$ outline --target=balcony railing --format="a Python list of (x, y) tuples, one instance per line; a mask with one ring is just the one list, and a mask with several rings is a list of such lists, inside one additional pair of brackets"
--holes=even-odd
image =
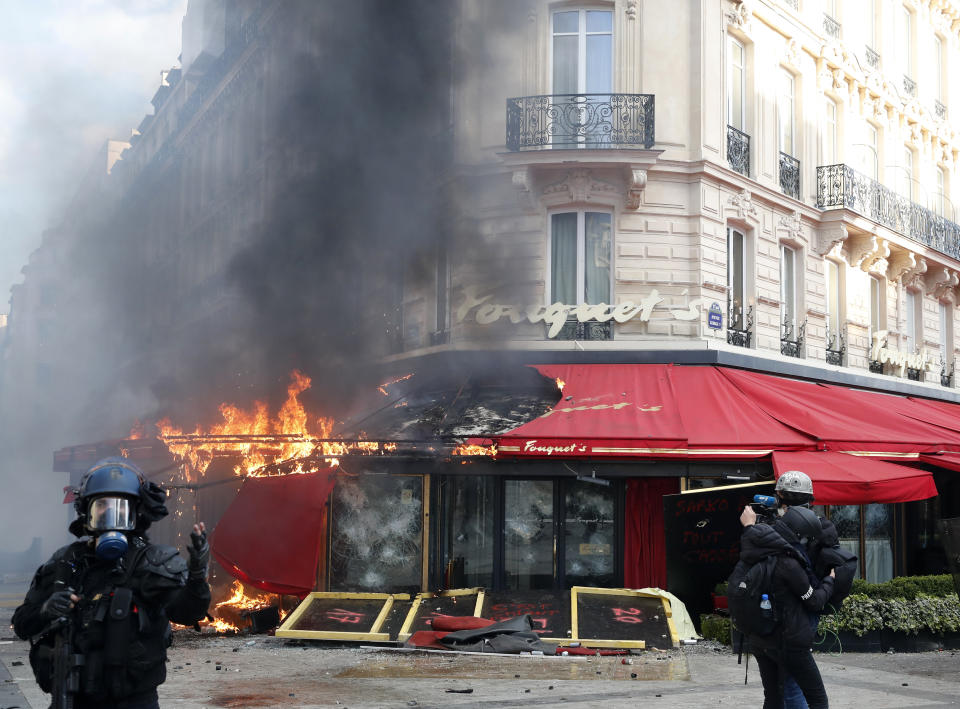
[(849, 209), (953, 258), (960, 259), (960, 226), (913, 202), (843, 164), (817, 167), (817, 207), (821, 209), (840, 208)]
[(946, 119), (947, 111), (946, 106), (940, 101), (935, 99), (934, 104), (935, 114), (937, 118), (942, 119)]
[(878, 70), (880, 67), (880, 60), (881, 58), (879, 53), (868, 45), (865, 48), (865, 57), (867, 65), (874, 70)]
[(781, 190), (787, 195), (800, 200), (800, 160), (780, 151), (779, 156), (779, 179)]
[(731, 169), (745, 176), (749, 177), (750, 160), (750, 136), (728, 124), (727, 129), (727, 158)]
[(796, 330), (796, 337), (794, 337), (795, 324), (791, 321), (789, 316), (785, 314), (781, 329), (781, 355), (798, 358), (801, 357), (805, 336), (806, 319)]
[(753, 316), (753, 305), (749, 306), (747, 311), (745, 317), (741, 307), (731, 301), (728, 304), (728, 319), (727, 340), (728, 344), (741, 347), (749, 348), (751, 343), (752, 335), (752, 328), (754, 323)]
[(843, 366), (843, 358), (846, 351), (845, 335), (842, 331), (838, 333), (834, 332), (828, 333), (825, 351), (825, 359), (827, 364), (838, 366)]
[(839, 39), (841, 32), (841, 25), (838, 21), (828, 14), (824, 13), (823, 20), (823, 29), (825, 34), (835, 39)]
[(911, 97), (916, 97), (917, 93), (917, 87), (916, 83), (913, 79), (908, 76), (904, 75), (903, 80), (903, 87), (905, 94)]
[(566, 94), (509, 98), (506, 102), (506, 146), (511, 151), (547, 149), (607, 148), (648, 149), (654, 144), (654, 96), (649, 94)]

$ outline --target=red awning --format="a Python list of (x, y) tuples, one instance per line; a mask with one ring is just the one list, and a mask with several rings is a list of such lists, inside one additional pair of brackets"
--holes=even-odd
[(797, 452), (776, 452), (772, 455), (776, 477), (789, 470), (799, 470), (809, 475), (813, 482), (816, 504), (829, 504), (833, 505), (905, 502), (930, 498), (938, 494), (930, 472), (871, 458), (836, 452), (820, 452), (801, 451)]
[(950, 470), (955, 471), (960, 471), (960, 453), (942, 453), (940, 454), (926, 454), (919, 456), (920, 462), (926, 463)]
[(960, 433), (902, 413), (908, 403), (904, 397), (853, 390), (845, 387), (807, 382), (742, 370), (718, 368), (741, 391), (768, 414), (784, 424), (818, 439), (826, 449), (837, 451), (908, 452), (914, 453), (944, 450), (960, 450)]
[(325, 504), (335, 482), (333, 472), (320, 472), (311, 474), (247, 478), (230, 506), (214, 530), (212, 548), (213, 556), (228, 572), (245, 583), (270, 592), (303, 596), (315, 588), (319, 556), (325, 525)]

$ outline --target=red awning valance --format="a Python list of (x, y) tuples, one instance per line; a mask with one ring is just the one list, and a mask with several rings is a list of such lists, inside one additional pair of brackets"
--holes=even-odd
[(814, 484), (815, 504), (829, 504), (833, 505), (905, 502), (930, 498), (938, 495), (931, 472), (866, 457), (834, 452), (821, 452), (800, 451), (796, 452), (776, 452), (772, 455), (776, 477), (789, 470), (799, 470), (810, 476)]
[(235, 499), (217, 525), (212, 538), (212, 552), (217, 561), (231, 574), (245, 583), (270, 592), (304, 596), (315, 588), (321, 543), (325, 526), (325, 504), (335, 482), (333, 472), (320, 472), (311, 474), (246, 478)]
[(926, 454), (919, 456), (920, 462), (929, 464), (950, 470), (960, 472), (960, 453), (943, 453), (939, 454)]

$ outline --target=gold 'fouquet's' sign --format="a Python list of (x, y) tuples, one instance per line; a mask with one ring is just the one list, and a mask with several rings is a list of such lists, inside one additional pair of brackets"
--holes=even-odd
[(874, 333), (870, 356), (871, 360), (883, 363), (889, 363), (898, 369), (899, 376), (903, 376), (906, 368), (924, 370), (928, 369), (931, 363), (926, 348), (922, 348), (918, 353), (911, 354), (883, 347), (883, 342), (888, 335), (888, 330), (881, 330)]
[[(664, 300), (655, 288), (647, 296), (638, 302), (626, 301), (614, 305), (606, 303), (571, 305), (558, 302), (547, 305), (521, 305), (488, 303), (493, 294), (479, 296), (474, 288), (467, 286), (464, 290), (464, 301), (456, 311), (457, 322), (462, 322), (472, 311), (478, 324), (491, 324), (504, 317), (516, 324), (526, 321), (533, 323), (542, 322), (550, 326), (547, 335), (550, 339), (555, 337), (569, 320), (606, 322), (613, 320), (620, 324), (636, 318), (643, 322), (649, 321), (653, 309)], [(685, 307), (669, 308), (675, 320), (692, 321), (698, 319), (703, 298), (694, 298)]]

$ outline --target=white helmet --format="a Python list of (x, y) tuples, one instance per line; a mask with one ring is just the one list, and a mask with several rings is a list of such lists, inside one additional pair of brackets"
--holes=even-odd
[(781, 474), (776, 483), (775, 490), (778, 493), (799, 493), (813, 496), (813, 487), (811, 478), (806, 474), (800, 471), (792, 470)]

